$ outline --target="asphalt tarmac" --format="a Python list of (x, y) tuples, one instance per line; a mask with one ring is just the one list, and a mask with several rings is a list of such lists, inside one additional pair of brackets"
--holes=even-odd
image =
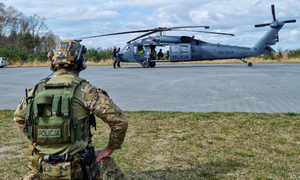
[[(207, 64), (181, 65), (158, 65), (154, 68), (145, 68), (135, 65), (127, 65), (113, 70), (112, 66), (90, 66), (84, 71), (80, 72), (81, 77), (87, 79), (90, 83), (107, 91), (109, 95), (120, 108), (125, 111), (138, 111), (142, 110), (159, 111), (207, 112), (259, 112), (270, 113), (291, 112), (300, 113), (300, 64), (253, 64), (252, 68), (244, 64)], [(25, 95), (25, 88), (33, 87), (39, 80), (51, 74), (49, 67), (27, 67), (23, 68), (1, 68), (0, 71), (1, 76), (0, 81), (0, 109), (16, 109), (19, 102)]]

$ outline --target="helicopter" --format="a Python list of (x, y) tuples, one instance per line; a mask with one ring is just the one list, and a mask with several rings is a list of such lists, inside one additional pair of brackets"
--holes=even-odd
[[(198, 61), (211, 60), (238, 59), (249, 65), (247, 66), (252, 66), (252, 63), (245, 60), (246, 57), (250, 57), (275, 52), (270, 46), (274, 45), (279, 41), (279, 37), (278, 33), (286, 23), (294, 23), (297, 21), (295, 20), (277, 21), (275, 14), (275, 6), (271, 5), (273, 19), (272, 23), (260, 24), (255, 25), (255, 27), (262, 27), (269, 26), (270, 28), (262, 38), (252, 47), (246, 47), (227, 45), (209, 43), (187, 36), (169, 36), (165, 35), (165, 31), (185, 31), (207, 33), (234, 36), (234, 34), (227, 33), (192, 30), (183, 30), (183, 28), (202, 28), (209, 29), (209, 26), (183, 26), (166, 28), (168, 27), (160, 27), (152, 29), (140, 30), (106, 34), (80, 38), (83, 39), (124, 34), (135, 33), (146, 33), (127, 42), (127, 44), (120, 52), (120, 62), (131, 62), (140, 63), (144, 68), (155, 67), (156, 62), (177, 62)], [(151, 53), (156, 52), (154, 49), (158, 47), (166, 47), (168, 50), (163, 60), (159, 59), (157, 61), (156, 56), (151, 57)], [(158, 34), (155, 36), (149, 36), (154, 33)]]

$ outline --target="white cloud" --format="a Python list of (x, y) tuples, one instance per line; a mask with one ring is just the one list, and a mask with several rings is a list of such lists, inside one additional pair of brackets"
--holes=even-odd
[(290, 32), (291, 38), (289, 39), (294, 40), (299, 39), (300, 33), (300, 31), (298, 30), (291, 30)]
[[(300, 17), (300, 10), (299, 12), (300, 1), (296, 0), (288, 0), (284, 1), (280, 0), (263, 1), (259, 0), (246, 0), (242, 1), (234, 0), (213, 0), (209, 1), (205, 0), (154, 0), (150, 1), (130, 0), (71, 0), (60, 1), (56, 0), (13, 0), (2, 0), (5, 5), (14, 7), (28, 16), (35, 14), (48, 18), (46, 22), (49, 28), (57, 35), (68, 39), (116, 32), (129, 31), (159, 27), (166, 27), (192, 25), (207, 25), (211, 27), (210, 31), (216, 31), (234, 33), (236, 37), (229, 37), (196, 33), (168, 32), (169, 35), (187, 35), (201, 37), (202, 40), (215, 43), (220, 43), (245, 46), (253, 46), (264, 34), (269, 28), (254, 28), (254, 24), (268, 23), (272, 21), (271, 4), (275, 4), (276, 12), (276, 18), (280, 20), (293, 19)], [(280, 42), (273, 48), (292, 49), (299, 48), (299, 34), (300, 24), (298, 22), (293, 24), (286, 24), (280, 32)], [(104, 48), (116, 46), (124, 46), (128, 40), (140, 35), (141, 34), (128, 34), (130, 35), (114, 36), (84, 40), (87, 46), (96, 48), (100, 46)]]

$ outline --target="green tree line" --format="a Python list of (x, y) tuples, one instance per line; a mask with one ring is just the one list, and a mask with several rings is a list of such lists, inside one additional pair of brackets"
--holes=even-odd
[[(46, 18), (38, 16), (37, 14), (28, 17), (23, 15), (23, 13), (19, 11), (12, 7), (6, 7), (4, 3), (0, 2), (0, 56), (8, 58), (9, 61), (13, 63), (17, 61), (28, 62), (36, 60), (39, 61), (48, 61), (47, 55), (49, 51), (53, 48), (57, 46), (60, 41), (59, 37), (49, 30), (45, 22)], [(86, 58), (93, 61), (98, 62), (101, 60), (111, 59), (112, 48), (105, 49), (99, 48), (96, 49), (92, 48), (87, 50)]]
[(51, 30), (49, 30), (45, 22), (46, 18), (38, 16), (37, 14), (30, 16), (26, 16), (21, 12), (12, 7), (6, 7), (4, 3), (0, 3), (0, 56), (3, 56), (7, 58), (11, 61), (34, 61), (35, 59), (41, 61), (47, 61), (47, 54), (50, 49), (56, 46), (59, 41), (59, 37), (54, 34)]
[(286, 53), (289, 59), (290, 58), (299, 58), (300, 56), (300, 49), (295, 49), (297, 50), (285, 50), (285, 52), (282, 52), (280, 49), (278, 53), (276, 53), (272, 52), (267, 54), (261, 55), (256, 56), (256, 57), (261, 58), (267, 60), (279, 60), (283, 58), (283, 53)]
[(100, 48), (94, 49), (95, 48), (91, 48), (87, 50), (87, 52), (85, 56), (89, 62), (90, 61), (99, 62), (99, 61), (104, 60), (104, 61), (110, 59), (112, 59), (112, 54), (113, 48), (109, 48), (105, 49)]

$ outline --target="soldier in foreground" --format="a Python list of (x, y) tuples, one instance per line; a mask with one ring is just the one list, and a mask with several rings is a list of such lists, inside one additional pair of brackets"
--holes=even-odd
[[(113, 158), (108, 157), (117, 149), (120, 149), (125, 137), (128, 123), (124, 114), (113, 102), (104, 90), (93, 86), (85, 80), (79, 77), (79, 72), (86, 68), (84, 57), (86, 51), (85, 47), (75, 40), (61, 41), (58, 52), (53, 52), (48, 55), (52, 62), (51, 69), (58, 72), (54, 77), (41, 80), (34, 88), (26, 92), (26, 97), (22, 100), (14, 114), (14, 120), (18, 125), (20, 129), (27, 137), (31, 142), (28, 154), (29, 162), (29, 166), (32, 172), (21, 179), (122, 179), (123, 174)], [(109, 141), (108, 145), (104, 149), (93, 150), (91, 128), (96, 128), (96, 120), (94, 114), (108, 124), (111, 129)]]

